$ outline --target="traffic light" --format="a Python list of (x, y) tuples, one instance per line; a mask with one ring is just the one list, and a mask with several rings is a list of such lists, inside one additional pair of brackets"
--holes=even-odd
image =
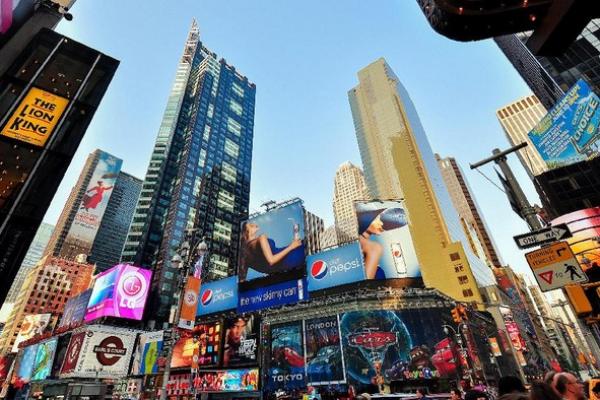
[(458, 323), (462, 322), (462, 321), (458, 307), (454, 307), (451, 311), (451, 314), (454, 322), (458, 324)]
[(456, 305), (451, 311), (452, 318), (455, 323), (459, 324), (466, 321), (468, 318), (467, 314), (467, 310), (465, 306), (461, 304)]

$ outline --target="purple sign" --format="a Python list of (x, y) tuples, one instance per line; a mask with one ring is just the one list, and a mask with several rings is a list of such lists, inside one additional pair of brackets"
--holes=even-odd
[(141, 320), (143, 315), (144, 309), (150, 286), (152, 271), (125, 264), (119, 264), (97, 276), (87, 308), (85, 317), (85, 321), (90, 321), (98, 318), (107, 316), (137, 320)]

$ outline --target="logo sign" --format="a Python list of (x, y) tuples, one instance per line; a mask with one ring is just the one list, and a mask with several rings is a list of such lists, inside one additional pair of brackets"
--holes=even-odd
[(75, 334), (71, 337), (63, 365), (61, 370), (61, 374), (72, 373), (75, 369), (77, 365), (78, 360), (85, 337), (85, 332), (82, 332)]
[(231, 277), (207, 283), (203, 283), (200, 290), (200, 300), (197, 307), (196, 316), (200, 316), (223, 311), (230, 309), (235, 309), (237, 306), (238, 300), (237, 277), (233, 276)]
[(308, 300), (307, 284), (305, 279), (299, 279), (253, 289), (242, 292), (239, 295), (238, 313), (245, 313), (278, 306), (295, 303), (301, 301)]
[(184, 329), (193, 329), (198, 306), (198, 296), (200, 291), (201, 283), (200, 279), (190, 276), (187, 281), (184, 292), (178, 327)]
[(93, 347), (93, 351), (96, 355), (97, 360), (101, 365), (110, 366), (115, 364), (119, 361), (121, 357), (125, 355), (127, 351), (124, 346), (123, 342), (119, 337), (115, 336), (109, 336), (101, 341), (99, 345)]
[(550, 227), (541, 230), (520, 235), (514, 237), (515, 242), (520, 249), (524, 249), (554, 242), (563, 239), (573, 237), (566, 223), (554, 226)]
[(568, 284), (584, 283), (589, 281), (581, 267), (567, 242), (558, 242), (552, 245), (526, 254), (526, 258), (531, 268), (542, 291), (548, 291), (561, 288)]
[(307, 279), (309, 291), (314, 291), (364, 280), (365, 278), (362, 253), (358, 241), (344, 246), (311, 255), (307, 257)]
[(30, 89), (6, 124), (0, 132), (0, 135), (5, 136), (25, 142), (36, 146), (43, 147), (49, 138), (60, 119), (70, 100), (34, 87)]
[(396, 343), (397, 339), (396, 334), (392, 332), (381, 332), (377, 331), (373, 332), (368, 331), (361, 333), (353, 334), (348, 336), (348, 344), (354, 347), (359, 347), (368, 349), (379, 350), (383, 349), (391, 345)]

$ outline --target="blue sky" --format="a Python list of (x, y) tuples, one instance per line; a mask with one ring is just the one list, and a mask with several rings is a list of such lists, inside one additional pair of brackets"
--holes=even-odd
[[(191, 19), (197, 18), (204, 44), (232, 64), (257, 85), (251, 201), (252, 210), (268, 199), (281, 200), (296, 196), (304, 198), (306, 208), (332, 223), (333, 178), (337, 167), (347, 159), (361, 166), (346, 92), (357, 84), (356, 72), (379, 57), (385, 57), (412, 97), (434, 151), (444, 156), (454, 156), (463, 168), (505, 262), (522, 272), (528, 271), (524, 257), (514, 244), (511, 236), (527, 231), (526, 225), (511, 210), (503, 194), (477, 173), (468, 170), (468, 164), (488, 156), (494, 147), (507, 148), (508, 143), (495, 116), (496, 109), (531, 92), (492, 41), (460, 43), (441, 37), (432, 30), (413, 0), (310, 0), (298, 1), (266, 0), (179, 0), (166, 2), (157, 0), (99, 1), (78, 0), (72, 10), (73, 22), (62, 21), (57, 31), (120, 60), (121, 64), (45, 218), (46, 222), (55, 223), (88, 154), (97, 147), (124, 159), (123, 169), (142, 179), (144, 175)], [(538, 202), (535, 190), (514, 156), (510, 161), (531, 199)], [(494, 179), (491, 166), (483, 170)]]

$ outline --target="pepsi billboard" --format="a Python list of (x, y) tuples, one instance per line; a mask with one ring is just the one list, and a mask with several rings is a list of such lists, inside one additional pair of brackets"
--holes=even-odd
[(362, 252), (358, 241), (350, 244), (311, 255), (307, 257), (307, 278), (309, 291), (314, 291), (364, 280), (365, 276)]
[(239, 293), (238, 313), (246, 313), (261, 310), (267, 308), (275, 307), (298, 302), (308, 300), (307, 283), (305, 279), (294, 280), (248, 290)]
[(206, 283), (202, 283), (200, 293), (197, 311), (197, 316), (200, 316), (236, 308), (238, 304), (238, 298), (237, 277), (233, 276), (228, 278)]

